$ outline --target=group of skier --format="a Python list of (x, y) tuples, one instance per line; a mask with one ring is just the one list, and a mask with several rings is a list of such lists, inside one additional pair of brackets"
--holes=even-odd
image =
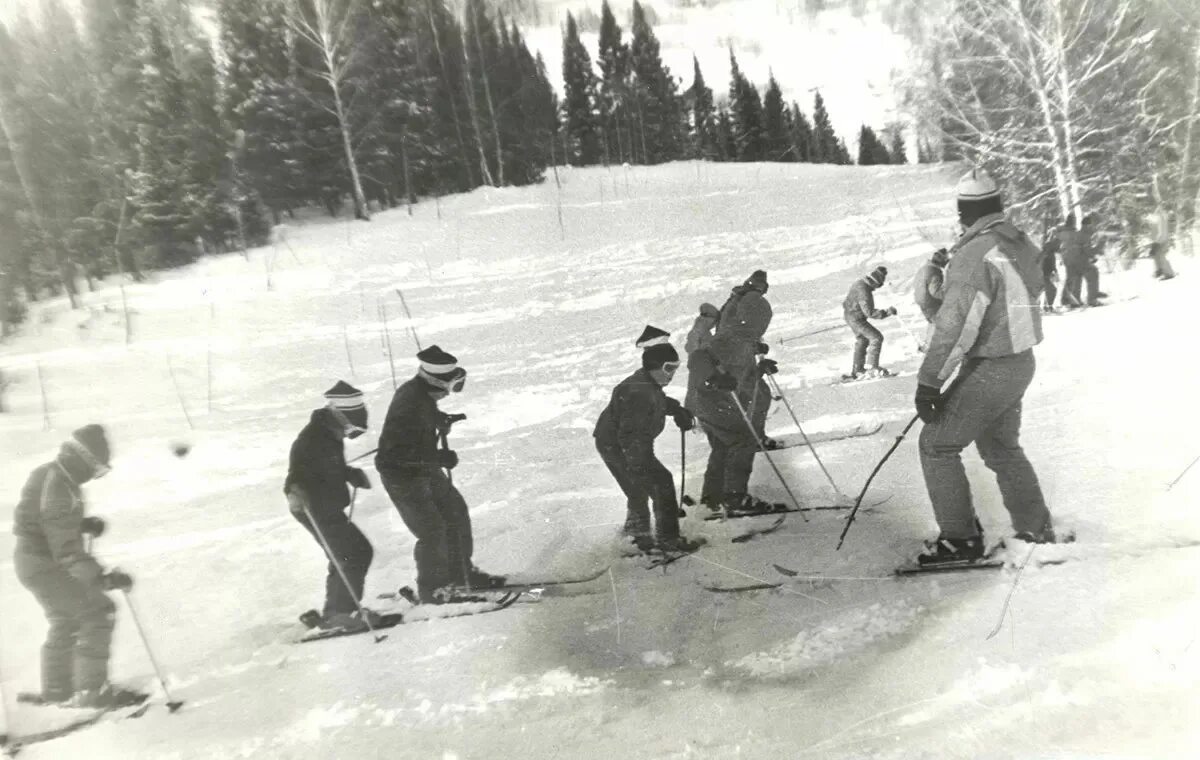
[[(930, 323), (913, 403), (924, 425), (919, 444), (921, 467), (940, 533), (917, 559), (922, 565), (977, 559), (985, 549), (960, 453), (972, 442), (995, 475), (1015, 532), (1029, 542), (1055, 541), (1052, 520), (1033, 468), (1019, 444), (1022, 398), (1034, 375), (1033, 347), (1041, 341), (1042, 250), (1006, 218), (998, 186), (978, 169), (959, 180), (956, 201), (963, 234), (949, 250), (937, 250), (915, 279), (915, 300)], [(700, 502), (729, 514), (766, 512), (772, 507), (747, 492), (755, 453), (776, 447), (763, 430), (772, 395), (767, 381), (778, 369), (762, 339), (772, 317), (766, 272), (757, 270), (731, 292), (721, 309), (703, 303), (685, 342), (688, 385), (683, 405), (664, 394), (682, 362), (665, 331), (648, 326), (635, 343), (642, 350), (640, 367), (615, 387), (594, 429), (595, 448), (627, 499), (623, 530), (641, 550), (694, 551), (702, 542), (680, 536), (678, 501), (671, 472), (655, 457), (654, 444), (669, 415), (681, 431), (700, 424), (710, 446)], [(117, 570), (104, 571), (86, 549), (86, 536), (103, 531), (103, 522), (84, 514), (81, 485), (108, 472), (111, 452), (103, 428), (91, 424), (74, 432), (54, 461), (36, 468), (23, 489), (16, 513), (16, 574), (43, 607), (51, 628), (42, 652), (42, 695), (46, 701), (98, 706), (134, 703), (145, 696), (109, 685), (107, 667), (115, 607), (105, 591), (129, 591), (133, 579)], [(387, 493), (414, 536), (419, 602), (436, 604), (458, 600), (460, 590), (501, 588), (506, 580), (474, 567), (470, 512), (450, 476), (459, 459), (447, 444), (447, 432), (459, 416), (442, 413), (437, 402), (463, 390), (467, 374), (453, 355), (433, 345), (417, 354), (418, 372), (395, 390), (381, 432), (374, 464)], [(289, 510), (318, 543), (329, 561), (320, 626), (351, 629), (371, 626), (372, 613), (361, 606), (364, 580), (372, 559), (372, 545), (348, 517), (356, 491), (373, 485), (364, 470), (347, 465), (343, 442), (368, 430), (368, 414), (361, 391), (339, 380), (292, 444), (284, 491)], [(876, 309), (872, 295), (888, 275), (881, 265), (854, 283), (844, 302), (845, 319), (855, 336), (853, 377), (889, 375), (879, 364), (881, 335), (868, 321), (894, 315), (896, 308)]]

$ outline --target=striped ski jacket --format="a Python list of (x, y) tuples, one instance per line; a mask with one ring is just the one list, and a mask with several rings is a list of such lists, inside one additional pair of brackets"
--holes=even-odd
[(1018, 354), (1030, 349), (1042, 341), (1041, 317), (1038, 300), (1042, 290), (1041, 251), (1028, 237), (1000, 214), (991, 214), (982, 218), (969, 228), (955, 245), (946, 273), (944, 301), (933, 322), (934, 330), (918, 375), (919, 384), (940, 388), (964, 358), (994, 358)]

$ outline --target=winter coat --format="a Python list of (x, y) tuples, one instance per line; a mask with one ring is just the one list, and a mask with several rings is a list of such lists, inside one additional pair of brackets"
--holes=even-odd
[(14, 515), (14, 533), (17, 538), (16, 553), (51, 560), (79, 582), (89, 586), (97, 585), (103, 570), (98, 562), (87, 553), (81, 527), (84, 516), (84, 503), (80, 483), (87, 479), (90, 468), (65, 444), (54, 461), (35, 468), (24, 485)]
[(1050, 235), (1042, 249), (1042, 272), (1044, 279), (1057, 279), (1057, 268), (1056, 255), (1059, 251), (1061, 247), (1060, 241), (1057, 234)]
[(300, 487), (313, 518), (319, 522), (335, 522), (344, 519), (343, 510), (350, 504), (350, 495), (347, 483), (348, 468), (345, 460), (343, 439), (328, 419), (329, 410), (323, 408), (312, 411), (309, 422), (301, 431), (290, 449), (288, 473), (283, 487), (286, 494), (299, 496), (296, 487)]
[(711, 350), (701, 349), (688, 355), (688, 391), (686, 399), (686, 405), (704, 425), (730, 430), (745, 430), (745, 422), (728, 392), (709, 388), (704, 384), (721, 367)]
[(396, 478), (426, 475), (439, 468), (438, 452), (440, 439), (439, 430), (445, 423), (445, 414), (441, 412), (429, 392), (429, 387), (418, 374), (398, 387), (390, 403), (380, 435), (378, 452), (375, 459), (377, 471)]
[(998, 213), (982, 217), (964, 233), (955, 247), (956, 253), (946, 270), (945, 301), (935, 317), (933, 332), (918, 374), (919, 384), (940, 388), (964, 358), (995, 358), (1023, 353), (1042, 341), (1042, 333), (1039, 300), (1042, 291), (1041, 252), (1025, 234)]
[(866, 278), (861, 278), (852, 284), (843, 303), (844, 318), (849, 322), (856, 321), (865, 321), (869, 319), (883, 319), (888, 315), (886, 311), (874, 308), (873, 288), (866, 282)]
[(1098, 251), (1093, 238), (1093, 231), (1089, 225), (1080, 230), (1075, 230), (1065, 227), (1060, 228), (1058, 235), (1062, 260), (1065, 268), (1069, 270), (1081, 269), (1098, 256)]
[(685, 340), (685, 354), (689, 355), (698, 349), (707, 347), (713, 340), (713, 329), (719, 318), (702, 315), (698, 315), (695, 320)]
[(672, 406), (677, 406), (678, 402), (672, 405), (662, 388), (650, 375), (648, 370), (640, 369), (620, 382), (613, 390), (609, 403), (601, 413), (596, 424), (593, 434), (600, 444), (619, 447), (631, 468), (636, 469), (647, 466), (655, 460), (653, 450), (654, 440), (664, 429), (666, 416)]
[(710, 346), (715, 356), (725, 370), (744, 383), (753, 383), (752, 376), (756, 366), (756, 350), (770, 324), (773, 314), (772, 308), (763, 294), (756, 289), (744, 285), (735, 287), (722, 308), (715, 335)]
[(915, 302), (921, 310), (927, 321), (932, 322), (942, 303), (944, 292), (944, 269), (931, 261), (927, 261), (917, 272), (913, 282)]

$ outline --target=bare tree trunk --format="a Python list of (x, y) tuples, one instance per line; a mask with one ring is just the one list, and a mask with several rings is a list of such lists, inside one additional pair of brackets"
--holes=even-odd
[(1083, 212), (1075, 150), (1071, 107), (1073, 93), (1069, 82), (1063, 26), (1064, 22), (1061, 0), (1052, 0), (1054, 7), (1055, 60), (1062, 116), (1063, 144), (1068, 195), (1073, 209), (1077, 228), (1081, 227)]
[(352, 146), (350, 128), (340, 94), (340, 87), (330, 79), (330, 84), (334, 97), (335, 105), (344, 151), (352, 182), (352, 189), (355, 207), (355, 218), (365, 220), (371, 220)]
[(503, 155), (496, 111), (494, 107), (478, 25), (478, 18), (468, 7), (467, 12), (474, 32), (475, 44), (478, 57), (480, 74), (483, 86), (486, 104), (491, 122), (495, 153), (496, 173), (496, 186), (501, 186), (505, 184), (504, 176)]
[(410, 217), (413, 215), (413, 192), (411, 184), (410, 166), (408, 152), (407, 141), (407, 128), (402, 125), (401, 140), (401, 155), (403, 171), (404, 192), (406, 201), (407, 212)]
[[(469, 115), (479, 155), (480, 169), (484, 183), (495, 186), (495, 183), (489, 168), (484, 147), (484, 140), (479, 122), (478, 111), (475, 101), (474, 87), (469, 62), (464, 57), (463, 75)], [(461, 43), (465, 51), (467, 47), (467, 42), (465, 38), (466, 31), (464, 27), (461, 31), (462, 36)]]
[(1182, 246), (1185, 240), (1185, 231), (1184, 220), (1187, 200), (1192, 200), (1193, 206), (1200, 195), (1200, 186), (1195, 193), (1187, 193), (1187, 183), (1191, 177), (1190, 171), (1192, 146), (1195, 122), (1200, 114), (1200, 28), (1197, 28), (1192, 81), (1181, 161), (1181, 180), (1176, 197), (1174, 236), (1176, 244)]

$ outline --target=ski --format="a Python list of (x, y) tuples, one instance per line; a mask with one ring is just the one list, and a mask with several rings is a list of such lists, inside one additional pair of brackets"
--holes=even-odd
[[(454, 602), (441, 605), (431, 604), (422, 604), (403, 612), (386, 613), (379, 616), (379, 623), (373, 626), (373, 630), (378, 631), (409, 623), (423, 622), (495, 612), (511, 607), (522, 595), (520, 591), (511, 591), (496, 599), (477, 602)], [(361, 629), (336, 628), (315, 630), (301, 637), (298, 643), (303, 643), (366, 633), (372, 630), (365, 627)]]
[(786, 515), (781, 515), (772, 523), (764, 527), (751, 529), (732, 538), (731, 543), (744, 543), (758, 536), (769, 534), (779, 529), (786, 520)]
[[(118, 707), (97, 709), (86, 715), (75, 719), (62, 726), (55, 728), (23, 735), (7, 734), (3, 743), (4, 753), (10, 757), (18, 754), (24, 747), (64, 737), (75, 732), (97, 724), (108, 718), (119, 720), (140, 718), (149, 710), (150, 704), (144, 700), (140, 704)], [(46, 703), (39, 694), (22, 693), (18, 695), (18, 702), (49, 707), (58, 706), (62, 709), (74, 711), (74, 708), (63, 707), (54, 703)]]
[(705, 590), (716, 593), (739, 593), (751, 591), (776, 589), (781, 587), (783, 583), (775, 583), (763, 581), (763, 582), (732, 586), (725, 586), (717, 584), (701, 584)]
[[(610, 566), (606, 565), (596, 571), (583, 575), (555, 578), (536, 578), (529, 580), (522, 579), (518, 576), (505, 576), (505, 584), (478, 590), (469, 590), (462, 586), (462, 590), (469, 594), (475, 591), (505, 591), (577, 584), (589, 582), (597, 579), (606, 573)], [(382, 599), (394, 599), (401, 595), (407, 587), (399, 592), (387, 592), (377, 595)]]
[[(883, 427), (883, 422), (861, 424), (855, 427), (838, 430), (811, 433), (807, 435), (808, 442), (814, 444), (838, 441), (852, 438), (869, 436), (879, 432)], [(782, 450), (805, 445), (805, 437), (798, 433), (789, 433), (771, 437), (778, 443), (776, 450)]]
[(842, 375), (840, 379), (833, 381), (830, 385), (834, 387), (845, 386), (850, 386), (887, 380), (911, 375), (911, 372), (892, 372), (887, 375), (868, 377), (856, 378), (850, 375)]
[(952, 572), (967, 570), (992, 569), (1002, 568), (1005, 564), (1005, 560), (997, 558), (982, 558), (974, 560), (963, 560), (926, 565), (911, 564), (898, 567), (894, 571), (897, 576), (905, 576), (929, 573)]
[[(836, 511), (853, 509), (853, 505), (819, 505), (804, 507), (797, 509), (782, 502), (774, 502), (774, 509), (755, 512), (737, 512), (731, 513), (715, 512), (703, 518), (707, 521), (719, 521), (776, 514), (810, 511)], [(879, 506), (889, 500), (891, 495), (862, 508), (868, 510)]]

